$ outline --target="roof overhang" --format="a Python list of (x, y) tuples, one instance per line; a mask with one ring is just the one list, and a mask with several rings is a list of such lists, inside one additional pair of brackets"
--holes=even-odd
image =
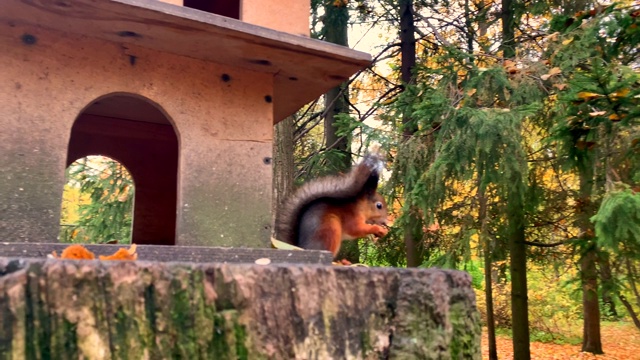
[(326, 42), (269, 29), (229, 18), (155, 0), (43, 0), (35, 1), (13, 0), (0, 0), (0, 21), (16, 24), (27, 24), (127, 44), (131, 44), (156, 50), (261, 72), (273, 73), (274, 77), (274, 122), (279, 122), (303, 106), (346, 80), (355, 73), (371, 64), (371, 58), (369, 54)]

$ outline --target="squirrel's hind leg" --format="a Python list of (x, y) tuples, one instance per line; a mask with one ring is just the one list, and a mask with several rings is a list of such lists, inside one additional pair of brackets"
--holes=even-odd
[(324, 220), (316, 230), (314, 236), (314, 241), (324, 244), (325, 249), (333, 253), (334, 257), (336, 256), (340, 248), (342, 239), (342, 226), (339, 217), (335, 216), (327, 216)]
[(300, 229), (298, 245), (304, 249), (317, 250), (324, 250), (332, 252), (335, 256), (339, 250), (342, 237), (342, 228), (340, 218), (335, 215), (326, 213), (324, 207), (318, 206), (305, 213), (300, 224)]

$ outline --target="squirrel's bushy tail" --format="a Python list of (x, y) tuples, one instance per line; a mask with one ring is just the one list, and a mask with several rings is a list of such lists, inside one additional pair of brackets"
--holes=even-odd
[(288, 198), (282, 207), (278, 210), (275, 223), (277, 239), (298, 246), (298, 225), (305, 210), (313, 203), (323, 200), (346, 200), (360, 197), (376, 191), (380, 175), (384, 167), (383, 161), (380, 155), (373, 153), (365, 155), (362, 161), (351, 169), (347, 174), (328, 176), (308, 181)]

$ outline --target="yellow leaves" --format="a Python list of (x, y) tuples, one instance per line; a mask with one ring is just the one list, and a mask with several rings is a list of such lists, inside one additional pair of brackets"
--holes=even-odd
[(573, 43), (573, 38), (568, 38), (570, 39), (567, 39), (563, 41), (562, 40), (562, 45), (567, 45), (571, 43), (572, 41)]
[(579, 99), (585, 101), (589, 101), (598, 98), (604, 97), (604, 95), (599, 94), (591, 92), (579, 92), (577, 95)]
[(397, 97), (390, 97), (380, 102), (381, 105), (390, 105), (397, 101)]
[(543, 80), (547, 80), (553, 76), (561, 74), (561, 70), (559, 67), (555, 67), (551, 69), (550, 70), (547, 74), (541, 76), (542, 81)]
[(628, 96), (630, 92), (630, 89), (628, 88), (624, 88), (609, 94), (609, 98), (613, 100), (617, 100), (620, 98), (624, 98)]
[(613, 122), (618, 122), (622, 120), (622, 119), (627, 116), (624, 114), (618, 114), (614, 113), (610, 115), (609, 115), (608, 119)]

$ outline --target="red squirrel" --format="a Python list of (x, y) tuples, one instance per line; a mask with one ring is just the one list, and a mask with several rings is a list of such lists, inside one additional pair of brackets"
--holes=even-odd
[(353, 167), (349, 173), (342, 175), (328, 176), (307, 182), (288, 199), (279, 213), (276, 222), (277, 232), (281, 240), (304, 249), (325, 250), (332, 252), (334, 256), (338, 253), (342, 240), (352, 240), (372, 234), (378, 237), (385, 236), (388, 231), (386, 227), (388, 215), (387, 206), (382, 196), (376, 192), (380, 174), (383, 168), (383, 163), (379, 156), (367, 153), (361, 163)]

